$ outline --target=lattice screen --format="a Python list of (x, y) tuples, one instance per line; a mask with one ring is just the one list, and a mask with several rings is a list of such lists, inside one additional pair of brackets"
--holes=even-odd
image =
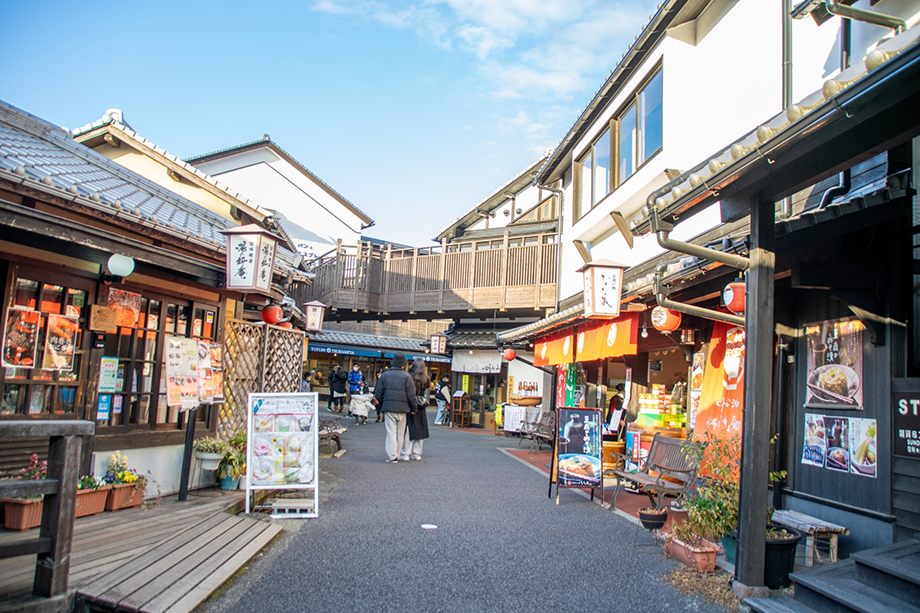
[[(265, 325), (254, 325), (245, 321), (229, 320), (225, 329), (223, 346), (225, 403), (220, 407), (217, 431), (218, 437), (227, 440), (234, 432), (245, 428), (249, 392), (299, 392), (302, 375), (304, 332)], [(264, 339), (268, 333), (268, 352), (265, 351)]]

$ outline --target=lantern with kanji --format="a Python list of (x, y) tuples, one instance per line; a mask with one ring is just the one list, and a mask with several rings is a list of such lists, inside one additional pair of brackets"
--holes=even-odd
[(728, 284), (723, 291), (723, 303), (732, 312), (738, 314), (745, 312), (746, 292), (746, 284), (740, 280)]
[(585, 264), (579, 271), (583, 273), (585, 317), (605, 319), (619, 317), (624, 266), (611, 261), (602, 259)]
[(222, 231), (227, 238), (226, 253), (226, 283), (227, 289), (266, 294), (270, 293), (276, 248), (280, 238), (254, 224), (250, 224)]
[(305, 311), (306, 319), (306, 323), (305, 327), (306, 331), (315, 332), (321, 332), (322, 330), (324, 316), (326, 305), (318, 301), (313, 301), (303, 304)]
[(261, 319), (265, 322), (271, 324), (278, 324), (282, 320), (284, 316), (282, 307), (277, 305), (268, 305), (261, 310)]
[(680, 326), (682, 319), (681, 313), (676, 311), (659, 306), (652, 308), (651, 317), (651, 322), (655, 329), (661, 332), (671, 332), (675, 330)]

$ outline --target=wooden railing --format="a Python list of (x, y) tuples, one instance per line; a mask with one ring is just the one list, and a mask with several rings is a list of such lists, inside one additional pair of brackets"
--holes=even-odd
[(79, 475), (82, 437), (94, 435), (94, 423), (87, 421), (63, 421), (0, 421), (0, 439), (7, 440), (19, 438), (50, 438), (46, 479), (0, 481), (0, 497), (12, 497), (44, 495), (39, 537), (0, 546), (0, 558), (37, 554), (32, 596), (57, 599), (67, 595), (77, 487)]
[(335, 308), (380, 313), (444, 313), (452, 311), (539, 309), (554, 306), (558, 246), (542, 234), (527, 241), (534, 244), (509, 246), (509, 237), (492, 241), (487, 250), (481, 247), (486, 241), (444, 244), (435, 248), (395, 249), (388, 245), (386, 249), (366, 243), (353, 247), (341, 246), (314, 263), (312, 269), (315, 275), (312, 285), (302, 287), (297, 302), (319, 300)]

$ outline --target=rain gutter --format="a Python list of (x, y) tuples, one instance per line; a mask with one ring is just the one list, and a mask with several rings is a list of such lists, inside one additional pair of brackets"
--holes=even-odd
[(825, 7), (830, 14), (888, 28), (894, 29), (896, 33), (902, 33), (906, 28), (906, 23), (903, 19), (879, 13), (840, 4), (837, 0), (825, 0)]

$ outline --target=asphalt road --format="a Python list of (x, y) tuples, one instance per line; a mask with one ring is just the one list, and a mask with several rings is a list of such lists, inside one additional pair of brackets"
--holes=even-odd
[(321, 459), (319, 518), (308, 520), (280, 520), (286, 532), (268, 551), (258, 557), (245, 572), (203, 607), (210, 613), (237, 611), (374, 612), (625, 612), (670, 610), (725, 611), (696, 596), (683, 595), (658, 578), (680, 564), (653, 546), (650, 536), (630, 522), (571, 490), (562, 490), (559, 505), (547, 497), (547, 477), (500, 450), (514, 447), (517, 440), (432, 426), (432, 437), (425, 442), (423, 460), (385, 464), (383, 423), (363, 426), (350, 425), (343, 439), (347, 452), (340, 458)]

